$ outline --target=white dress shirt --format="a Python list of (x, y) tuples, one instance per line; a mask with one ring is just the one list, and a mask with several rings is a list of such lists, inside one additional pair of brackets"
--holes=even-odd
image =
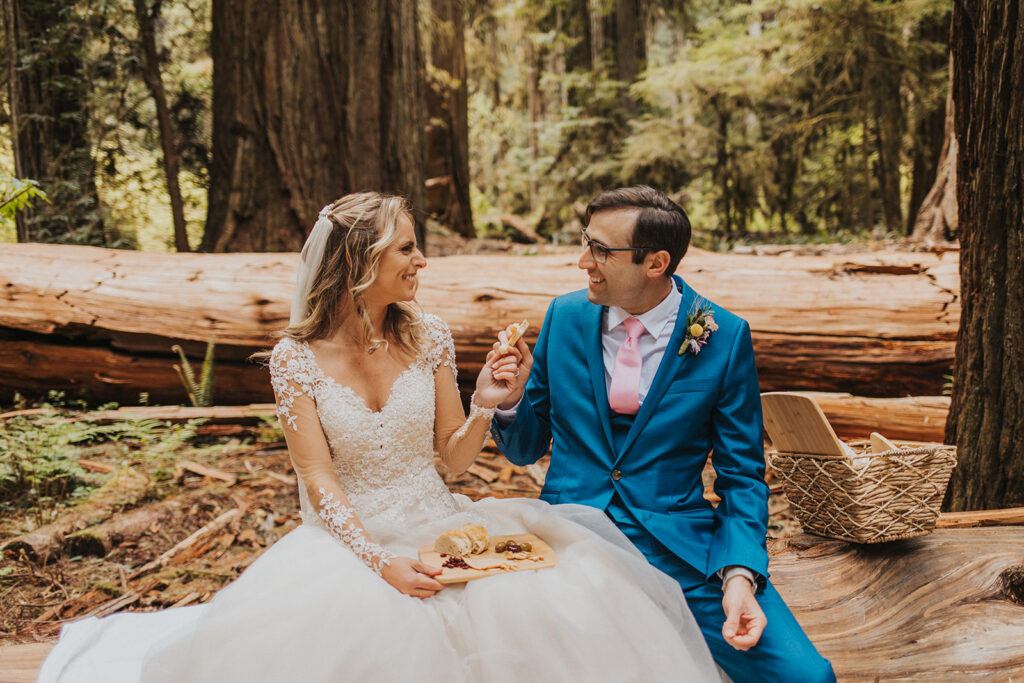
[[(679, 289), (673, 286), (661, 302), (646, 312), (635, 316), (646, 328), (637, 341), (642, 358), (639, 400), (641, 406), (656, 374), (674, 331), (682, 296)], [(633, 315), (621, 308), (612, 306), (606, 308), (602, 317), (602, 353), (605, 372), (606, 391), (610, 386), (617, 353), (628, 336), (623, 320)], [(756, 592), (756, 584), (754, 572), (745, 567), (734, 565), (725, 568), (718, 573), (724, 584), (734, 576), (739, 575), (747, 579)], [(508, 410), (496, 409), (496, 415), (500, 423), (506, 425), (514, 421), (517, 410), (518, 405)]]

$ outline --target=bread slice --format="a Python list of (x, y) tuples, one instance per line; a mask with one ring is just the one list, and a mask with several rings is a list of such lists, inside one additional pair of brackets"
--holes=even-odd
[(486, 529), (482, 526), (473, 524), (467, 524), (458, 529), (445, 531), (436, 538), (434, 546), (435, 551), (441, 554), (456, 557), (462, 557), (472, 554), (484, 553), (489, 548), (489, 540)]
[(519, 323), (513, 323), (509, 325), (498, 334), (500, 345), (498, 350), (501, 355), (508, 354), (527, 330), (529, 326), (528, 320), (524, 320)]
[(489, 539), (486, 528), (480, 525), (472, 524), (466, 524), (461, 529), (473, 543), (472, 553), (477, 554), (485, 552), (489, 546)]

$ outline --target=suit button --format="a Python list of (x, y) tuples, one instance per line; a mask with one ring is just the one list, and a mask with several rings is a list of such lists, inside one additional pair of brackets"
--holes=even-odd
[(614, 481), (618, 481), (622, 479), (622, 474), (620, 470), (616, 469), (614, 469), (611, 473), (611, 477)]

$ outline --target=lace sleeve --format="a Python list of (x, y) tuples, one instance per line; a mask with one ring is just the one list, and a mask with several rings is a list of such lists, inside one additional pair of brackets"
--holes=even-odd
[(271, 377), (271, 384), (277, 400), (277, 414), (281, 420), (294, 430), (298, 429), (293, 411), (296, 399), (300, 396), (305, 395), (315, 400), (314, 391), (314, 383), (317, 375), (313, 361), (308, 352), (299, 342), (289, 338), (284, 338), (273, 349), (269, 365)]
[(457, 378), (454, 343), (450, 329), (440, 317), (432, 314), (424, 314), (423, 319), (426, 341), (423, 353), (424, 360), (428, 363), (432, 371), (436, 372), (439, 367), (450, 367), (453, 375)]
[(310, 351), (303, 345), (289, 338), (278, 343), (271, 356), (270, 366), (272, 383), (277, 400), (279, 418), (290, 427), (284, 430), (290, 456), (300, 483), (308, 494), (310, 502), (319, 501), (314, 507), (325, 529), (352, 551), (362, 562), (379, 575), (395, 556), (372, 540), (360, 523), (342, 489), (333, 466), (330, 448), (318, 416), (314, 395), (315, 384), (321, 377)]
[(384, 567), (389, 565), (395, 555), (370, 539), (365, 530), (357, 522), (353, 508), (336, 499), (333, 494), (320, 487), (319, 492), (321, 497), (319, 503), (319, 514), (327, 529), (347, 546), (369, 567), (380, 577)]

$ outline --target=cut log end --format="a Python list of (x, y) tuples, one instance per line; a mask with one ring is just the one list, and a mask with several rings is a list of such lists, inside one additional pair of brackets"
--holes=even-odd
[(1024, 605), (1024, 565), (1019, 565), (1005, 570), (1000, 574), (1000, 578), (1002, 589), (1002, 594), (1004, 598), (1018, 605)]

